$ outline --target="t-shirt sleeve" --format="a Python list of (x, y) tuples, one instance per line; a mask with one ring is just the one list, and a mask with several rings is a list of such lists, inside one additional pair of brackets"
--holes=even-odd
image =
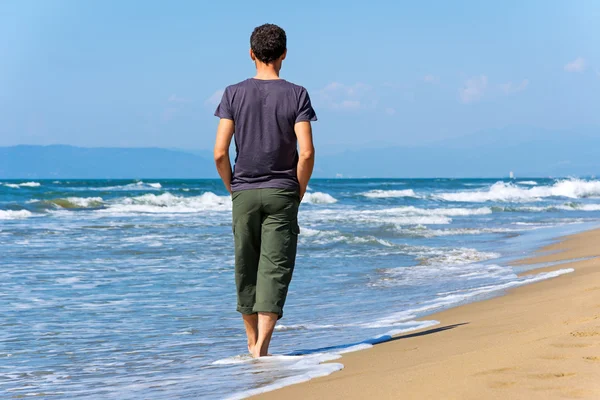
[(317, 121), (317, 117), (315, 112), (311, 104), (311, 101), (307, 90), (303, 88), (300, 94), (299, 99), (299, 107), (297, 115), (295, 122), (296, 123), (304, 121)]
[(223, 118), (233, 120), (233, 114), (232, 109), (230, 92), (229, 88), (226, 88), (223, 93), (220, 103), (217, 107), (214, 115), (220, 118)]

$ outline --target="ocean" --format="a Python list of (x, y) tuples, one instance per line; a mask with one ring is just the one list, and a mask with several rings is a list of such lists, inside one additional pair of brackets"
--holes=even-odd
[(219, 180), (0, 180), (0, 389), (1, 397), (132, 399), (207, 399), (240, 398), (331, 373), (343, 367), (340, 363), (319, 363), (340, 358), (342, 352), (359, 351), (399, 333), (441, 325), (427, 316), (449, 307), (504, 294), (507, 289), (572, 272), (568, 267), (521, 278), (517, 274), (534, 266), (511, 267), (509, 263), (560, 235), (600, 226), (600, 181), (593, 179), (313, 179), (301, 206), (298, 258), (283, 317), (278, 323), (270, 350), (275, 356), (253, 361), (247, 354), (243, 324), (236, 310), (230, 199)]

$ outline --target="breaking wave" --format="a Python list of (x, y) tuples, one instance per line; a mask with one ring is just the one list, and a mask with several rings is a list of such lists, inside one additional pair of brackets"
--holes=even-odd
[(334, 197), (326, 193), (320, 192), (306, 192), (303, 198), (302, 202), (310, 204), (330, 204), (338, 202)]
[(55, 208), (70, 209), (93, 208), (97, 208), (105, 206), (102, 197), (69, 197), (65, 198), (59, 198), (48, 200), (31, 200), (27, 202), (36, 205), (41, 206), (41, 208)]
[(161, 189), (162, 187), (161, 183), (157, 182), (152, 182), (148, 183), (143, 181), (138, 181), (123, 185), (112, 186), (96, 187), (90, 187), (85, 189), (89, 190), (108, 191), (114, 190), (117, 191), (123, 190), (124, 191), (147, 190), (157, 189)]
[(17, 183), (19, 184), (11, 183), (3, 183), (3, 185), (9, 187), (13, 188), (28, 187), (39, 187), (41, 184), (39, 182), (35, 182), (31, 181), (32, 182)]
[(23, 219), (32, 216), (32, 212), (25, 210), (0, 210), (0, 220), (6, 220)]
[(174, 195), (170, 193), (164, 193), (159, 195), (151, 194), (146, 194), (139, 196), (122, 198), (112, 203), (108, 203), (107, 208), (97, 211), (109, 213), (115, 212), (120, 213), (124, 212), (147, 213), (192, 213), (202, 211), (227, 211), (231, 209), (231, 201), (230, 196), (219, 196), (211, 192), (207, 192), (199, 196), (191, 196), (187, 197)]
[(523, 188), (511, 183), (497, 182), (491, 186), (488, 190), (466, 191), (451, 193), (441, 193), (434, 196), (447, 201), (458, 202), (485, 202), (489, 201), (506, 202), (527, 202), (538, 201), (543, 198), (552, 197), (580, 198), (595, 197), (600, 196), (600, 181), (596, 180), (573, 179), (558, 180), (551, 186), (537, 186), (529, 188)]

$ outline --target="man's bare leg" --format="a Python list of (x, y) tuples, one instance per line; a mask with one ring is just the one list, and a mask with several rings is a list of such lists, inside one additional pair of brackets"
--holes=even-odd
[(248, 351), (254, 356), (255, 347), (258, 339), (258, 316), (255, 312), (254, 314), (243, 314), (243, 319), (247, 337), (248, 345)]
[(255, 358), (261, 357), (269, 355), (268, 350), (271, 338), (278, 318), (278, 314), (274, 313), (262, 312), (258, 312), (258, 339), (255, 346), (253, 354)]

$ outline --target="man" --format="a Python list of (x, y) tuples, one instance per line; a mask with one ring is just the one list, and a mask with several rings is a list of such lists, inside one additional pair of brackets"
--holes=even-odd
[[(251, 355), (256, 358), (268, 355), (268, 348), (276, 322), (281, 317), (294, 267), (299, 229), (297, 218), (299, 205), (305, 193), (314, 165), (314, 151), (310, 121), (317, 120), (306, 89), (280, 78), (279, 73), (287, 52), (285, 31), (276, 25), (266, 24), (254, 29), (250, 39), (250, 56), (256, 67), (256, 75), (226, 88), (214, 115), (220, 117), (214, 152), (217, 169), (227, 189), (232, 195), (233, 230), (235, 249), (235, 277), (237, 292), (237, 310), (242, 314)], [(235, 137), (236, 155), (233, 173), (228, 152), (232, 136)]]

